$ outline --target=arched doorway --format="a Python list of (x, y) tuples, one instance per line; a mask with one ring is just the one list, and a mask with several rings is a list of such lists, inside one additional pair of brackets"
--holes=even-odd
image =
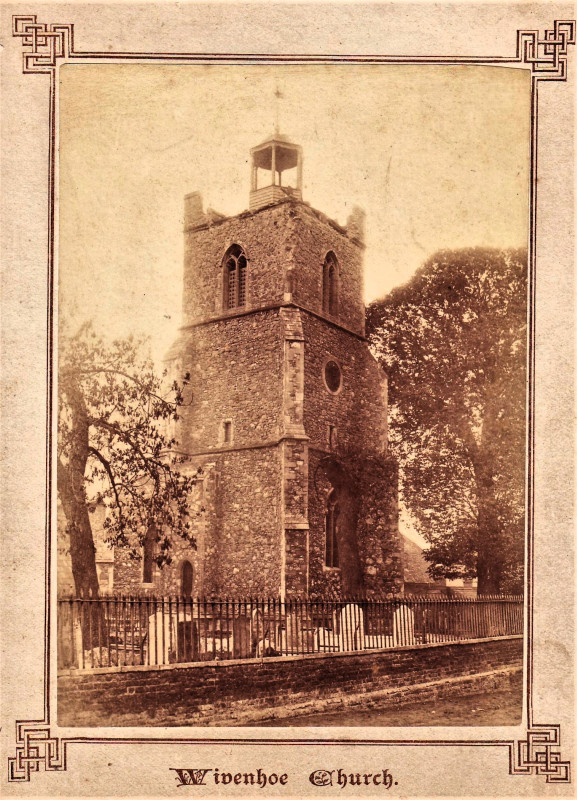
[(181, 570), (181, 595), (184, 597), (188, 597), (192, 596), (194, 574), (192, 565), (188, 560), (182, 561)]
[(360, 497), (356, 482), (345, 467), (334, 457), (326, 457), (320, 463), (330, 488), (326, 497), (324, 510), (325, 538), (324, 567), (340, 569), (341, 590), (345, 596), (350, 597), (364, 595), (364, 579), (357, 538), (357, 531)]
[(194, 579), (194, 572), (192, 564), (187, 560), (183, 560), (180, 569), (180, 588), (183, 599), (183, 614), (179, 616), (177, 626), (177, 662), (191, 662), (197, 660), (198, 654), (198, 633), (197, 622), (194, 618), (194, 613), (193, 609), (195, 602), (192, 598)]

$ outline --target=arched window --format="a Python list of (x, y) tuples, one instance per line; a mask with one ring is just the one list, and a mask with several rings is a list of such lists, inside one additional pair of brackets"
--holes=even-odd
[(182, 562), (181, 571), (181, 595), (184, 597), (188, 597), (192, 596), (193, 586), (193, 579), (194, 577), (192, 564), (187, 560)]
[(246, 306), (246, 284), (247, 258), (242, 248), (239, 245), (235, 244), (229, 248), (224, 258), (224, 274), (223, 278), (224, 292), (224, 309), (231, 309)]
[(331, 251), (326, 255), (323, 267), (322, 307), (324, 312), (332, 315), (336, 315), (338, 311), (338, 262), (334, 253)]
[(157, 532), (154, 525), (150, 525), (147, 531), (143, 544), (143, 571), (142, 582), (146, 584), (152, 584), (154, 579), (154, 568), (156, 552)]
[(335, 568), (339, 567), (339, 563), (337, 533), (337, 529), (339, 513), (339, 509), (334, 490), (329, 494), (325, 518), (325, 566)]

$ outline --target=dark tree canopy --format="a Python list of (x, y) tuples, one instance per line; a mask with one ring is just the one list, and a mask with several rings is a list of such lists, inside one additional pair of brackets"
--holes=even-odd
[(400, 463), (401, 495), (419, 531), (429, 542), (430, 573), (434, 577), (478, 577), (478, 593), (522, 590), (525, 511), (527, 280), (527, 251), (476, 249), (440, 252), (428, 260), (408, 282), (368, 308), (367, 331), (375, 354), (389, 374), (391, 445)]
[(59, 355), (58, 492), (66, 520), (76, 593), (98, 595), (94, 544), (90, 521), (90, 507), (102, 502), (106, 509), (104, 527), (110, 544), (129, 548), (133, 557), (139, 557), (140, 546), (153, 529), (157, 540), (157, 564), (170, 562), (171, 543), (175, 536), (183, 537), (194, 546), (189, 507), (189, 491), (197, 480), (197, 473), (186, 475), (181, 466), (182, 458), (173, 456), (178, 442), (167, 433), (171, 420), (178, 420), (178, 409), (182, 404), (186, 375), (181, 386), (176, 381), (166, 390), (161, 379), (156, 376), (152, 363), (139, 355), (142, 342), (130, 338), (107, 344), (86, 324), (73, 336), (61, 333)]

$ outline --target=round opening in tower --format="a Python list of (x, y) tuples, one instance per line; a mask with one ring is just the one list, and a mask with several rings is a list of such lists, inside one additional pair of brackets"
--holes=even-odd
[(326, 364), (324, 370), (324, 377), (327, 388), (334, 393), (338, 392), (341, 386), (341, 370), (338, 364), (333, 360), (329, 360)]

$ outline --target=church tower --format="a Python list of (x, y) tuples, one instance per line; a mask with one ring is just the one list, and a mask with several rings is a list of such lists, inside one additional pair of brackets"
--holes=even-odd
[(355, 207), (344, 228), (302, 200), (303, 149), (278, 133), (252, 149), (249, 209), (229, 218), (205, 208), (198, 192), (185, 197), (183, 326), (168, 358), (175, 373), (190, 372), (191, 402), (183, 408), (176, 435), (192, 466), (203, 466), (205, 518), (197, 549), (189, 559), (194, 575), (193, 594), (258, 595), (350, 594), (399, 591), (401, 580), (397, 521), (395, 465), (387, 455), (386, 377), (368, 349), (364, 333), (363, 275), (364, 213)]

